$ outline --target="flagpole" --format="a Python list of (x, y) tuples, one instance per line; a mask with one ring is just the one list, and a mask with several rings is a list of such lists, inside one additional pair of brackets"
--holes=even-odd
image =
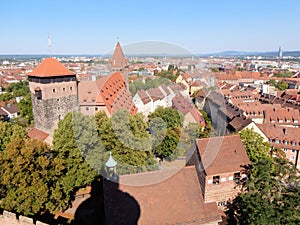
[(49, 57), (52, 58), (52, 52), (51, 49), (52, 51), (51, 46), (51, 42), (49, 32), (48, 35), (48, 45), (49, 53)]

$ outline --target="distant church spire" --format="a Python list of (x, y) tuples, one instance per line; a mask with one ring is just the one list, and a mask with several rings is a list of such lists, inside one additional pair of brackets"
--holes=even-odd
[(109, 62), (110, 69), (113, 71), (121, 71), (128, 66), (128, 59), (126, 58), (125, 57), (119, 41), (118, 40), (112, 57)]

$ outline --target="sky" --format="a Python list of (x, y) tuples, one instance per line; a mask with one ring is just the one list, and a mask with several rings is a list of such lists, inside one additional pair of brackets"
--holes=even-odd
[(141, 0), (84, 0), (13, 0), (9, 1), (1, 1), (0, 10), (0, 54), (48, 54), (48, 34), (50, 35), (52, 50), (52, 54), (106, 54), (114, 48), (118, 39), (122, 46), (145, 41), (153, 41), (170, 43), (185, 49), (193, 53), (212, 53), (232, 50), (237, 51), (277, 51), (280, 45), (285, 50), (300, 50), (300, 0), (267, 0), (263, 1), (259, 0), (246, 1), (238, 0), (179, 0), (153, 0), (149, 1)]

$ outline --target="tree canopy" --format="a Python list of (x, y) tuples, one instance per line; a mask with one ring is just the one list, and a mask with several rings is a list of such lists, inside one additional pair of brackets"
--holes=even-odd
[(252, 169), (247, 180), (242, 185), (242, 191), (228, 206), (227, 214), (229, 224), (238, 224), (242, 225), (257, 224), (275, 225), (286, 224), (300, 224), (300, 208), (299, 204), (300, 198), (300, 177), (296, 174), (299, 172), (292, 163), (288, 162), (286, 158), (278, 153), (275, 158), (270, 156), (270, 144), (263, 142), (263, 138), (252, 130), (247, 129), (241, 132), (241, 138), (252, 164)]
[(277, 157), (273, 160), (266, 158), (257, 161), (253, 166), (253, 170), (249, 178), (246, 182), (244, 186), (245, 191), (233, 200), (232, 204), (229, 204), (227, 214), (229, 215), (228, 220), (229, 224), (238, 224), (242, 225), (257, 224), (275, 225), (288, 224), (292, 225), (300, 223), (300, 208), (299, 204), (300, 200), (300, 179), (294, 166), (283, 158)]
[(117, 173), (120, 174), (134, 173), (144, 171), (156, 169), (156, 162), (153, 154), (151, 150), (151, 140), (147, 128), (147, 124), (143, 121), (144, 117), (142, 114), (130, 115), (127, 111), (121, 110), (115, 113), (111, 118), (108, 118), (104, 112), (100, 112), (95, 115), (96, 126), (98, 131), (101, 142), (107, 152), (111, 151), (118, 164), (117, 169)]
[(271, 145), (268, 143), (263, 141), (263, 138), (259, 134), (254, 131), (250, 129), (245, 129), (240, 132), (241, 139), (248, 155), (250, 161), (254, 163), (263, 158), (271, 158), (270, 154), (271, 150)]
[(42, 210), (46, 209), (46, 205), (50, 200), (50, 188), (53, 181), (53, 161), (49, 158), (50, 150), (46, 144), (32, 139), (24, 139), (16, 138), (8, 144), (5, 151), (0, 152), (0, 166), (1, 194), (2, 194), (0, 203), (1, 207), (7, 210), (14, 211), (27, 215), (34, 215), (41, 212)]

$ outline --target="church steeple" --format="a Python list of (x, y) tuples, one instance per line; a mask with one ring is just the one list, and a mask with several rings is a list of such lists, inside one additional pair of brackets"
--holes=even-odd
[(128, 66), (128, 59), (126, 58), (125, 57), (120, 44), (118, 40), (113, 55), (109, 62), (110, 68), (113, 71), (121, 71)]

